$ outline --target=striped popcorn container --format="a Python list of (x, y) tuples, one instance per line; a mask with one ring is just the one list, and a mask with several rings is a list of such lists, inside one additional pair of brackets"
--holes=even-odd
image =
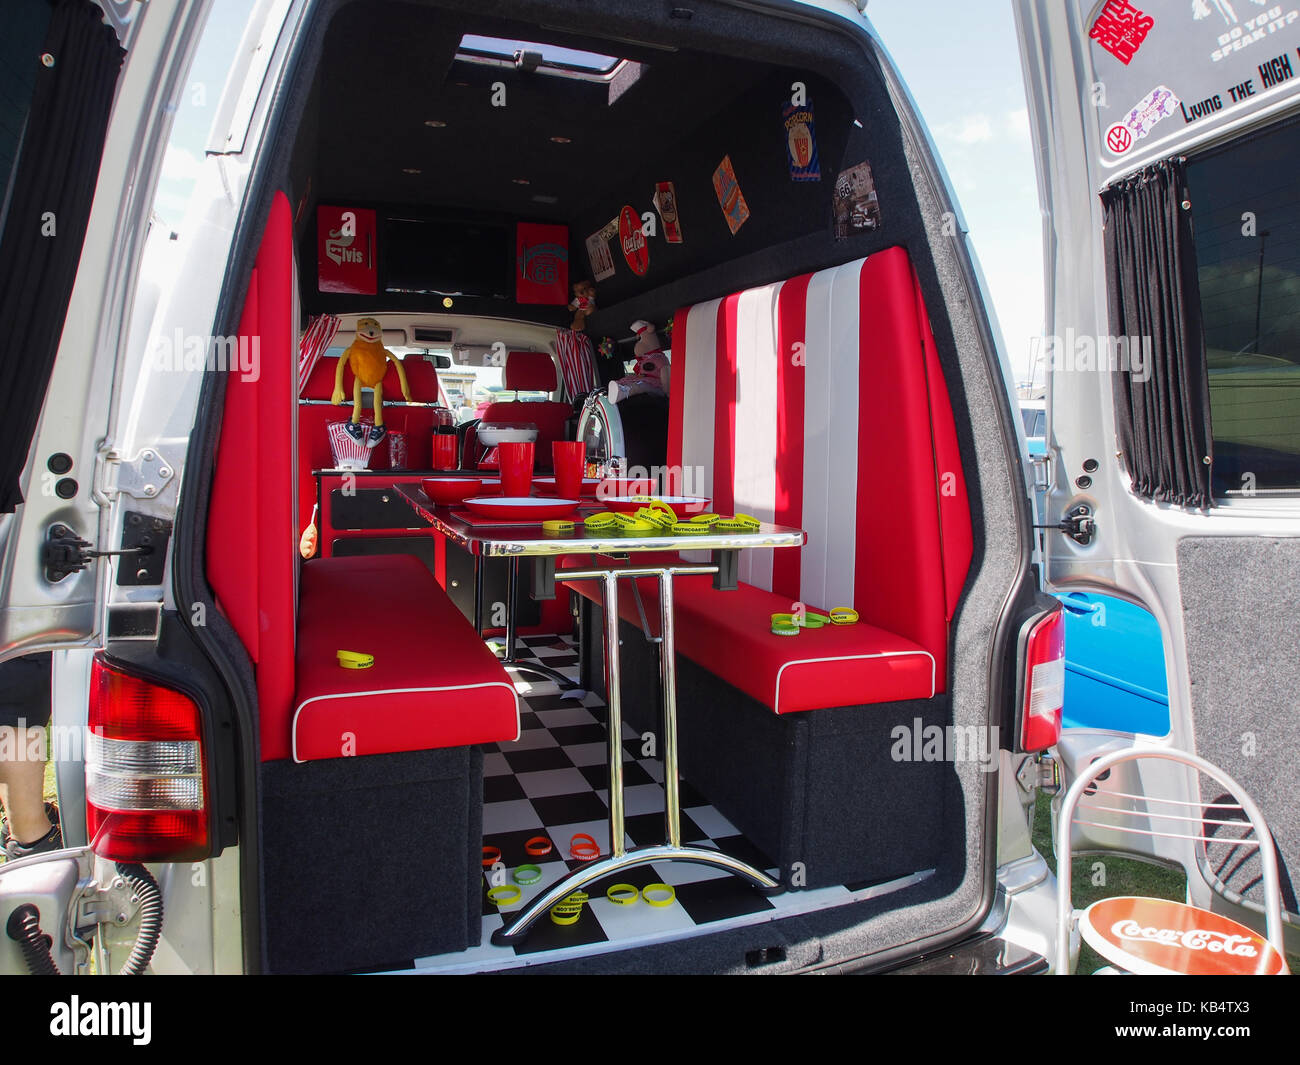
[(332, 455), (336, 469), (368, 469), (372, 452), (365, 444), (354, 440), (346, 431), (347, 421), (341, 421), (328, 424), (328, 431)]

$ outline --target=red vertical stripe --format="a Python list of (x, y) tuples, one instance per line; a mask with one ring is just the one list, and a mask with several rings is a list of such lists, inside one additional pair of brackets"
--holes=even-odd
[(722, 514), (734, 513), (734, 483), (736, 436), (737, 342), (737, 317), (740, 295), (734, 294), (723, 299), (719, 304), (715, 372), (715, 414), (713, 467), (711, 480), (713, 501), (712, 511)]
[[(778, 296), (776, 465), (774, 521), (778, 524), (797, 528), (802, 527), (805, 423), (805, 354), (802, 346), (806, 340), (807, 292), (813, 275), (807, 274), (785, 282)], [(772, 590), (793, 600), (799, 600), (802, 550), (785, 549), (773, 552)]]
[(683, 494), (679, 471), (682, 463), (684, 390), (687, 386), (687, 325), (690, 308), (678, 309), (674, 317), (670, 348), (671, 382), (669, 398), (669, 423), (667, 453), (667, 462), (672, 473), (665, 485), (665, 494)]

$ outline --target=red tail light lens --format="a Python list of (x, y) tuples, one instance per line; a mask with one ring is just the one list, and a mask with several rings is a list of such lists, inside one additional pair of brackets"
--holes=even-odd
[(206, 857), (210, 852), (200, 707), (184, 693), (120, 671), (96, 656), (92, 671), (85, 759), (88, 836), (96, 853), (107, 859), (136, 862), (192, 861)]
[(1031, 630), (1026, 644), (1025, 689), (1022, 695), (1021, 748), (1029, 752), (1043, 751), (1054, 745), (1060, 738), (1065, 676), (1064, 639), (1064, 611), (1059, 607), (1035, 624)]

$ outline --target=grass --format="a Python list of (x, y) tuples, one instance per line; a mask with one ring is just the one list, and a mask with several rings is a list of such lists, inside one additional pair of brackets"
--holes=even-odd
[[(1081, 910), (1102, 898), (1128, 895), (1186, 901), (1186, 876), (1182, 871), (1112, 854), (1092, 854), (1082, 856), (1076, 855), (1072, 864), (1071, 903), (1076, 910)], [(1051, 814), (1051, 797), (1040, 792), (1035, 810), (1033, 842), (1055, 874), (1056, 862), (1053, 846)], [(1107, 963), (1085, 943), (1081, 944), (1076, 974), (1091, 974)], [(1300, 972), (1300, 957), (1288, 954), (1288, 965), (1293, 974)], [(1104, 884), (1093, 883), (1104, 875)]]

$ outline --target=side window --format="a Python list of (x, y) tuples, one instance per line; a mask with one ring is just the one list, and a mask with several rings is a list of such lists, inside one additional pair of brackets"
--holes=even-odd
[(13, 0), (6, 4), (4, 33), (0, 37), (0, 203), (8, 204), (8, 192), (23, 133), (32, 102), (38, 58), (50, 19), (50, 6), (47, 0)]
[(1300, 163), (1300, 121), (1292, 121), (1188, 162), (1188, 169), (1207, 361), (1214, 455), (1213, 490), (1216, 497), (1247, 497), (1259, 494), (1300, 494), (1300, 185), (1294, 176)]

